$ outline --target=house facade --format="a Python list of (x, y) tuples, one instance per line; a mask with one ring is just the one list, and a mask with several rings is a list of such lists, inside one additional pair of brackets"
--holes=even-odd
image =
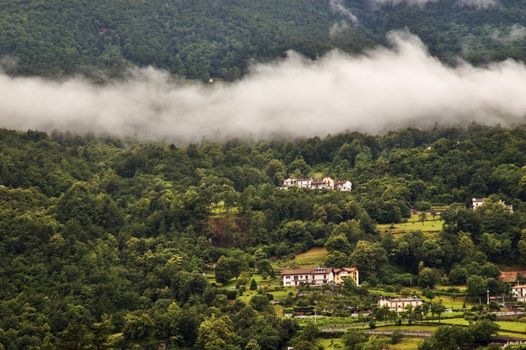
[(394, 311), (398, 313), (405, 311), (408, 306), (415, 307), (423, 304), (421, 299), (415, 296), (416, 297), (408, 297), (386, 298), (382, 298), (378, 301), (378, 305), (380, 308), (387, 307), (390, 311)]
[(338, 269), (319, 267), (311, 269), (285, 269), (281, 271), (282, 281), (283, 286), (299, 286), (303, 285), (320, 286), (330, 284), (334, 284), (339, 285), (343, 283), (346, 278), (351, 278), (355, 281), (356, 285), (359, 285), (359, 276), (357, 268), (344, 268)]
[(526, 285), (515, 285), (517, 286), (513, 286), (511, 290), (512, 295), (517, 301), (522, 302), (526, 302)]
[(354, 281), (357, 286), (359, 286), (359, 273), (358, 269), (353, 267), (354, 268), (345, 268), (333, 269), (334, 281), (335, 284), (343, 284), (345, 280), (345, 279), (350, 278)]
[(485, 200), (484, 198), (472, 198), (472, 209), (475, 210), (477, 209), (484, 204)]
[(286, 187), (293, 187), (297, 185), (297, 180), (292, 178), (289, 178), (283, 181), (283, 186)]
[(351, 191), (352, 189), (352, 184), (350, 181), (346, 180), (347, 181), (338, 181), (336, 184), (336, 189), (340, 191)]

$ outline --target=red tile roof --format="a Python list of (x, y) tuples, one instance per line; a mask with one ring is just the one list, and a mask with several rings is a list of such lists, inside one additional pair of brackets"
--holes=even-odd
[(339, 273), (344, 271), (349, 272), (354, 272), (358, 269), (353, 267), (354, 268), (343, 268), (333, 269), (334, 273)]
[(327, 274), (333, 271), (336, 273), (343, 272), (341, 271), (353, 272), (357, 270), (357, 268), (341, 268), (337, 269), (317, 267), (318, 268), (304, 269), (306, 268), (289, 269), (285, 269), (281, 270), (281, 275), (300, 275), (304, 274), (317, 275)]
[(296, 269), (285, 269), (281, 270), (281, 275), (296, 275), (307, 274), (311, 274), (312, 270), (313, 269), (303, 269), (300, 268)]
[(520, 275), (526, 276), (526, 270), (517, 270), (513, 271), (504, 271), (500, 273), (499, 279), (503, 282), (508, 283), (512, 283), (516, 281), (517, 279), (517, 274), (522, 274)]

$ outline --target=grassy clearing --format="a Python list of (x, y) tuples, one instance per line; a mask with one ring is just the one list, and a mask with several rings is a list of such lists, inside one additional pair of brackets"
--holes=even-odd
[(280, 287), (281, 283), (279, 276), (278, 276), (274, 278), (268, 278), (264, 279), (261, 275), (257, 274), (253, 274), (251, 278), (253, 278), (256, 282), (258, 286), (258, 288), (269, 289), (275, 289)]
[(320, 317), (299, 318), (297, 319), (298, 323), (302, 326), (309, 324), (314, 324), (322, 329), (345, 328), (361, 329), (369, 327), (367, 323), (361, 322), (356, 318), (348, 317), (332, 317), (318, 316)]
[(302, 253), (295, 254), (293, 259), (285, 259), (276, 261), (273, 265), (275, 269), (290, 268), (297, 267), (310, 268), (318, 266), (323, 266), (325, 260), (328, 255), (328, 251), (323, 247), (314, 247), (307, 251)]
[(469, 308), (476, 304), (465, 300), (465, 297), (463, 297), (441, 296), (443, 295), (435, 297), (433, 300), (424, 297), (420, 297), (425, 301), (429, 302), (433, 301), (434, 302), (442, 300), (442, 303), (447, 307), (445, 308), (459, 309), (463, 308), (463, 307), (465, 303), (466, 308)]
[(500, 330), (499, 335), (504, 336), (512, 337), (517, 338), (526, 339), (526, 334), (524, 333), (517, 333), (502, 331), (501, 332)]
[(237, 214), (240, 210), (236, 207), (227, 207), (224, 202), (225, 201), (220, 201), (220, 202), (210, 205), (210, 213), (212, 217), (218, 217), (222, 216), (226, 214)]
[[(526, 323), (522, 322), (512, 321), (497, 321), (496, 323), (500, 326), (502, 331), (519, 332), (525, 333), (526, 336)], [(446, 319), (442, 320), (443, 325), (444, 324), (468, 325), (469, 325), (469, 321), (466, 320), (462, 318), (456, 318), (452, 319)]]
[[(418, 349), (418, 346), (423, 340), (420, 338), (404, 337), (400, 343), (395, 345), (388, 345), (386, 349), (395, 350), (414, 350)], [(324, 350), (341, 350), (345, 349), (344, 341), (343, 338), (333, 338), (329, 339), (321, 339), (318, 341), (318, 345), (323, 347)]]
[(499, 324), (501, 328), (501, 330), (506, 331), (521, 332), (525, 334), (526, 337), (526, 323), (522, 322), (512, 321), (497, 321), (497, 324)]
[[(511, 321), (497, 321), (496, 323), (500, 325), (501, 329), (498, 334), (502, 336), (506, 336), (526, 339), (526, 323), (517, 322)], [(404, 330), (429, 331), (435, 332), (439, 325), (428, 325), (422, 324), (424, 325), (400, 326), (392, 326), (379, 327), (379, 329), (386, 330), (393, 330), (397, 329)], [(456, 318), (454, 319), (443, 319), (441, 322), (442, 325), (461, 325), (465, 326), (469, 324), (468, 321), (461, 318)]]
[(422, 338), (405, 337), (401, 340), (403, 341), (398, 344), (388, 346), (388, 349), (393, 350), (417, 350), (419, 345), (423, 342)]
[(377, 225), (377, 229), (382, 233), (385, 233), (390, 231), (394, 234), (400, 234), (407, 233), (415, 231), (421, 231), (425, 233), (432, 234), (439, 232), (442, 230), (444, 222), (442, 221), (438, 215), (434, 218), (430, 216), (422, 223), (418, 215), (413, 215), (404, 223), (382, 224)]
[(291, 288), (290, 287), (282, 290), (272, 291), (269, 293), (273, 295), (275, 300), (285, 300), (290, 292), (294, 293), (297, 291), (293, 288)]
[(455, 318), (451, 319), (445, 319), (441, 320), (442, 325), (443, 324), (452, 325), (469, 325), (469, 321), (466, 320), (462, 318)]
[(316, 247), (312, 248), (306, 252), (302, 253), (296, 254), (294, 259), (297, 264), (304, 267), (313, 267), (323, 265), (324, 260), (328, 255), (328, 251), (323, 247)]
[(434, 332), (439, 327), (436, 325), (428, 325), (424, 324), (420, 325), (414, 325), (414, 324), (410, 326), (406, 325), (399, 326), (393, 325), (378, 327), (379, 330), (392, 330), (411, 331), (423, 331)]
[(257, 291), (246, 290), (242, 295), (236, 297), (240, 300), (246, 303), (249, 303), (252, 297), (257, 294)]
[(345, 349), (345, 347), (344, 342), (342, 338), (333, 338), (331, 339), (321, 339), (318, 341), (318, 345), (322, 346), (324, 350), (334, 350)]
[(423, 222), (411, 222), (395, 224), (381, 224), (377, 225), (378, 230), (382, 233), (386, 233), (390, 231), (394, 234), (402, 234), (417, 231), (421, 231), (426, 234), (432, 234), (437, 233), (441, 231), (443, 227), (443, 221), (439, 219), (435, 220), (430, 220)]
[(459, 292), (464, 293), (467, 291), (467, 286), (465, 285), (439, 285), (435, 286), (435, 288), (436, 290), (445, 291), (451, 288), (456, 288)]

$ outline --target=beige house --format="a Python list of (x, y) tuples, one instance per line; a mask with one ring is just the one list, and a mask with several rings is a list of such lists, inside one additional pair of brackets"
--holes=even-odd
[(382, 308), (383, 307), (387, 307), (390, 311), (394, 311), (398, 313), (405, 311), (410, 304), (413, 308), (417, 306), (422, 305), (422, 300), (415, 296), (416, 297), (408, 297), (386, 298), (381, 298), (378, 302), (378, 306)]
[(331, 190), (335, 188), (335, 181), (330, 177), (326, 177), (322, 179), (322, 182), (325, 183), (326, 187)]
[(345, 268), (333, 269), (334, 281), (335, 284), (343, 284), (345, 280), (345, 279), (350, 278), (354, 281), (357, 286), (359, 286), (359, 273), (358, 269), (353, 267), (354, 268)]
[(300, 268), (296, 269), (285, 269), (281, 271), (282, 281), (283, 286), (287, 287), (290, 286), (299, 286), (303, 285), (320, 286), (328, 284), (339, 285), (343, 283), (346, 278), (351, 278), (355, 281), (356, 285), (359, 285), (359, 276), (357, 268), (344, 268), (338, 269), (319, 267), (312, 269), (304, 269)]

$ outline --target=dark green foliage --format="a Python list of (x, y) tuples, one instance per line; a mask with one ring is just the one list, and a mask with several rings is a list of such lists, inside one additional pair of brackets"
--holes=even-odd
[(433, 336), (425, 341), (418, 349), (425, 350), (429, 349), (438, 350), (472, 348), (475, 344), (482, 345), (487, 345), (490, 341), (490, 337), (496, 335), (500, 327), (494, 322), (487, 320), (483, 320), (472, 324), (467, 327), (457, 326), (440, 326)]
[[(477, 64), (507, 58), (524, 59), (526, 52), (524, 39), (515, 42), (506, 40), (514, 24), (526, 23), (522, 0), (509, 0), (488, 9), (460, 6), (457, 0), (431, 2), (424, 6), (373, 6), (369, 0), (345, 0), (345, 4), (359, 19), (359, 26), (351, 25), (341, 33), (330, 35), (332, 26), (346, 19), (342, 14), (332, 11), (328, 1), (294, 0), (284, 1), (276, 0), (254, 1), (249, 0), (197, 1), (180, 0), (170, 1), (153, 0), (128, 2), (113, 0), (48, 0), (44, 3), (34, 0), (22, 1), (3, 1), (0, 5), (0, 56), (5, 67), (11, 73), (27, 75), (32, 74), (52, 76), (81, 73), (97, 78), (120, 75), (129, 64), (160, 67), (181, 76), (205, 80), (210, 78), (235, 79), (245, 73), (249, 60), (254, 58), (261, 61), (282, 57), (287, 50), (295, 50), (313, 58), (335, 47), (350, 52), (360, 51), (373, 45), (385, 43), (385, 34), (389, 31), (407, 28), (421, 37), (433, 54), (451, 62), (457, 54)], [(368, 154), (351, 143), (340, 154), (351, 166), (367, 164)], [(410, 134), (388, 140), (390, 146), (413, 147), (417, 141)], [(267, 170), (275, 183), (283, 176), (280, 168), (273, 165)], [(488, 184), (474, 178), (471, 185), (479, 189)]]
[(250, 290), (257, 290), (258, 286), (257, 287), (257, 283), (253, 278), (250, 283)]
[[(393, 291), (418, 283), (429, 288), (440, 280), (467, 284), (472, 299), (483, 298), (488, 288), (492, 294), (505, 294), (508, 288), (497, 280), (499, 271), (495, 264), (524, 257), (524, 203), (519, 188), (526, 175), (526, 127), (508, 129), (475, 125), (465, 128), (419, 130), (408, 129), (377, 136), (349, 133), (320, 138), (279, 141), (231, 141), (172, 147), (163, 143), (124, 141), (97, 137), (0, 130), (0, 286), (0, 343), (7, 349), (43, 348), (54, 349), (85, 347), (86, 343), (117, 348), (154, 348), (162, 341), (170, 348), (193, 348), (201, 335), (198, 344), (220, 344), (223, 348), (244, 349), (252, 339), (251, 348), (274, 349), (296, 342), (309, 347), (313, 340), (297, 336), (297, 324), (292, 320), (278, 318), (273, 311), (270, 294), (257, 294), (246, 304), (235, 298), (241, 293), (230, 286), (218, 288), (211, 277), (215, 271), (217, 282), (247, 286), (254, 271), (268, 277), (275, 274), (271, 261), (309, 248), (326, 246), (331, 251), (326, 261), (329, 266), (359, 266), (361, 280), (369, 284), (390, 284)], [(432, 237), (416, 231), (395, 239), (392, 235), (378, 235), (376, 221), (386, 218), (381, 202), (389, 202), (389, 210), (406, 217), (407, 209), (421, 201), (452, 206), (442, 214), (446, 229)], [(275, 188), (293, 162), (295, 169), (352, 179), (355, 190), (350, 193)], [(368, 291), (349, 282), (341, 290), (362, 310), (377, 301)], [(487, 204), (475, 212), (465, 207), (473, 195), (491, 196)], [(291, 294), (284, 303), (311, 306), (314, 301)], [(217, 338), (207, 338), (205, 330), (218, 328), (227, 330)], [(487, 333), (473, 329), (479, 343), (487, 340)], [(476, 193), (472, 185), (474, 179), (487, 185)], [(504, 210), (498, 199), (514, 205), (514, 212)], [(342, 170), (342, 155), (350, 166)], [(430, 310), (440, 316), (440, 304)], [(351, 312), (343, 307), (335, 312)]]

